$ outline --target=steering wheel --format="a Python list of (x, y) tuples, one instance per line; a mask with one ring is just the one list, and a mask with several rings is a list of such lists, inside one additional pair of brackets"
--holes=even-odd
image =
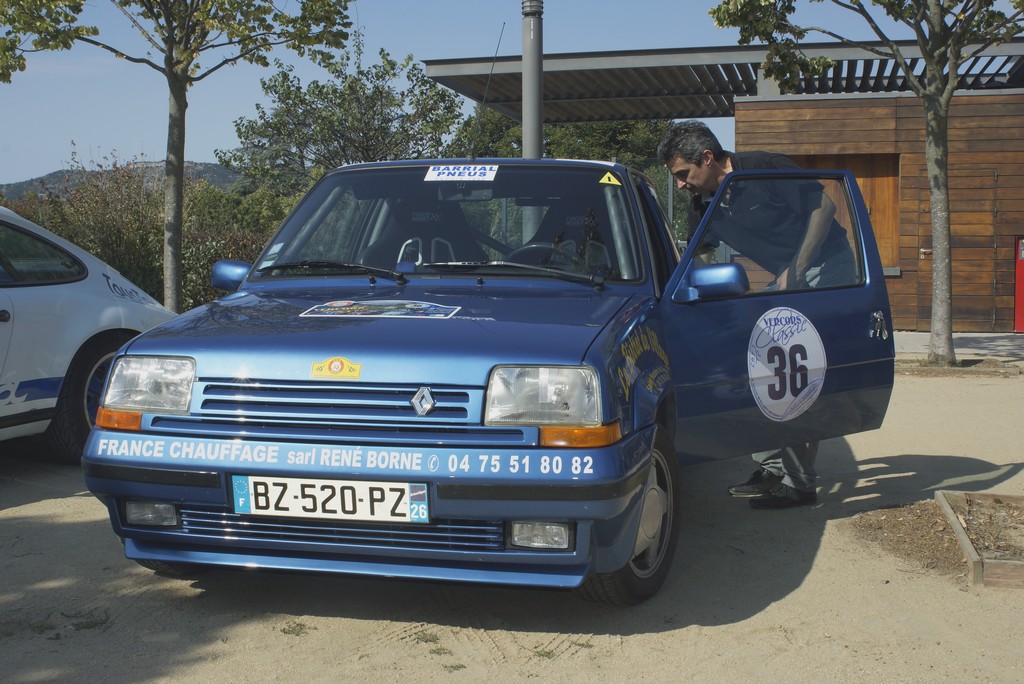
[(585, 266), (581, 258), (572, 250), (561, 248), (553, 243), (547, 242), (533, 242), (522, 246), (510, 252), (504, 257), (504, 261), (516, 262), (533, 265), (538, 265), (558, 267), (580, 267)]

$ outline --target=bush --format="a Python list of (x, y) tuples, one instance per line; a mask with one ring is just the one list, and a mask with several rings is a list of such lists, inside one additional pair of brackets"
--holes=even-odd
[(187, 230), (183, 236), (183, 305), (186, 310), (195, 307), (224, 295), (223, 291), (216, 290), (210, 283), (210, 275), (215, 262), (222, 259), (233, 259), (250, 263), (254, 262), (272, 233), (273, 229), (258, 232), (238, 229), (218, 230), (207, 228), (192, 228)]
[(242, 197), (224, 191), (201, 179), (185, 179), (185, 194), (183, 211), (184, 217), (183, 236), (192, 230), (216, 232), (233, 228)]
[[(72, 155), (75, 166), (67, 175), (63, 187), (40, 194), (32, 194), (19, 201), (0, 200), (6, 206), (94, 254), (159, 301), (163, 298), (163, 196), (159, 175), (147, 174), (144, 167), (111, 159), (91, 170), (86, 170)], [(182, 240), (183, 306), (193, 308), (225, 294), (212, 288), (209, 281), (213, 264), (221, 258), (253, 262), (266, 242), (297, 201), (297, 197), (278, 197), (265, 187), (245, 196), (224, 191), (202, 180), (186, 178)]]
[(144, 173), (116, 161), (110, 168), (85, 175), (84, 181), (64, 193), (63, 212), (63, 226), (50, 228), (105, 261), (134, 283), (158, 300), (162, 298), (162, 199), (160, 193), (147, 182)]

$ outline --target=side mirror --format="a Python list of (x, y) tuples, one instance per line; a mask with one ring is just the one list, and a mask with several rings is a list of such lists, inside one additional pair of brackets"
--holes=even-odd
[(211, 283), (214, 288), (230, 292), (236, 291), (239, 287), (251, 268), (251, 264), (244, 262), (232, 260), (218, 260), (213, 267), (211, 277)]
[(741, 296), (749, 291), (749, 282), (746, 272), (739, 264), (728, 263), (699, 266), (692, 269), (687, 278), (682, 280), (672, 296), (672, 301), (678, 303), (687, 303), (703, 300), (710, 300)]

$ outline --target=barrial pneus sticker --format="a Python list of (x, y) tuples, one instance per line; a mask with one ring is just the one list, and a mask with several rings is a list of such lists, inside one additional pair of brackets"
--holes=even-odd
[(826, 354), (819, 334), (810, 320), (800, 312), (788, 307), (776, 307), (764, 313), (753, 327), (748, 346), (748, 373), (750, 389), (762, 413), (772, 420), (781, 422), (791, 420), (802, 414), (814, 403), (821, 391), (827, 366)]

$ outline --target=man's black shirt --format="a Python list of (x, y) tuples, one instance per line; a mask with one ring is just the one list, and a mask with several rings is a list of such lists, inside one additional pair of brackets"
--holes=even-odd
[[(706, 236), (709, 248), (724, 242), (768, 271), (777, 275), (792, 263), (804, 240), (811, 211), (820, 204), (822, 186), (816, 181), (769, 181), (747, 180), (731, 183), (717, 208), (711, 234)], [(733, 171), (764, 169), (799, 169), (799, 165), (784, 155), (763, 150), (728, 154)], [(817, 258), (821, 260), (844, 248), (847, 242), (844, 230), (834, 219)], [(691, 201), (690, 226), (694, 230), (709, 207), (709, 201), (695, 194)]]

